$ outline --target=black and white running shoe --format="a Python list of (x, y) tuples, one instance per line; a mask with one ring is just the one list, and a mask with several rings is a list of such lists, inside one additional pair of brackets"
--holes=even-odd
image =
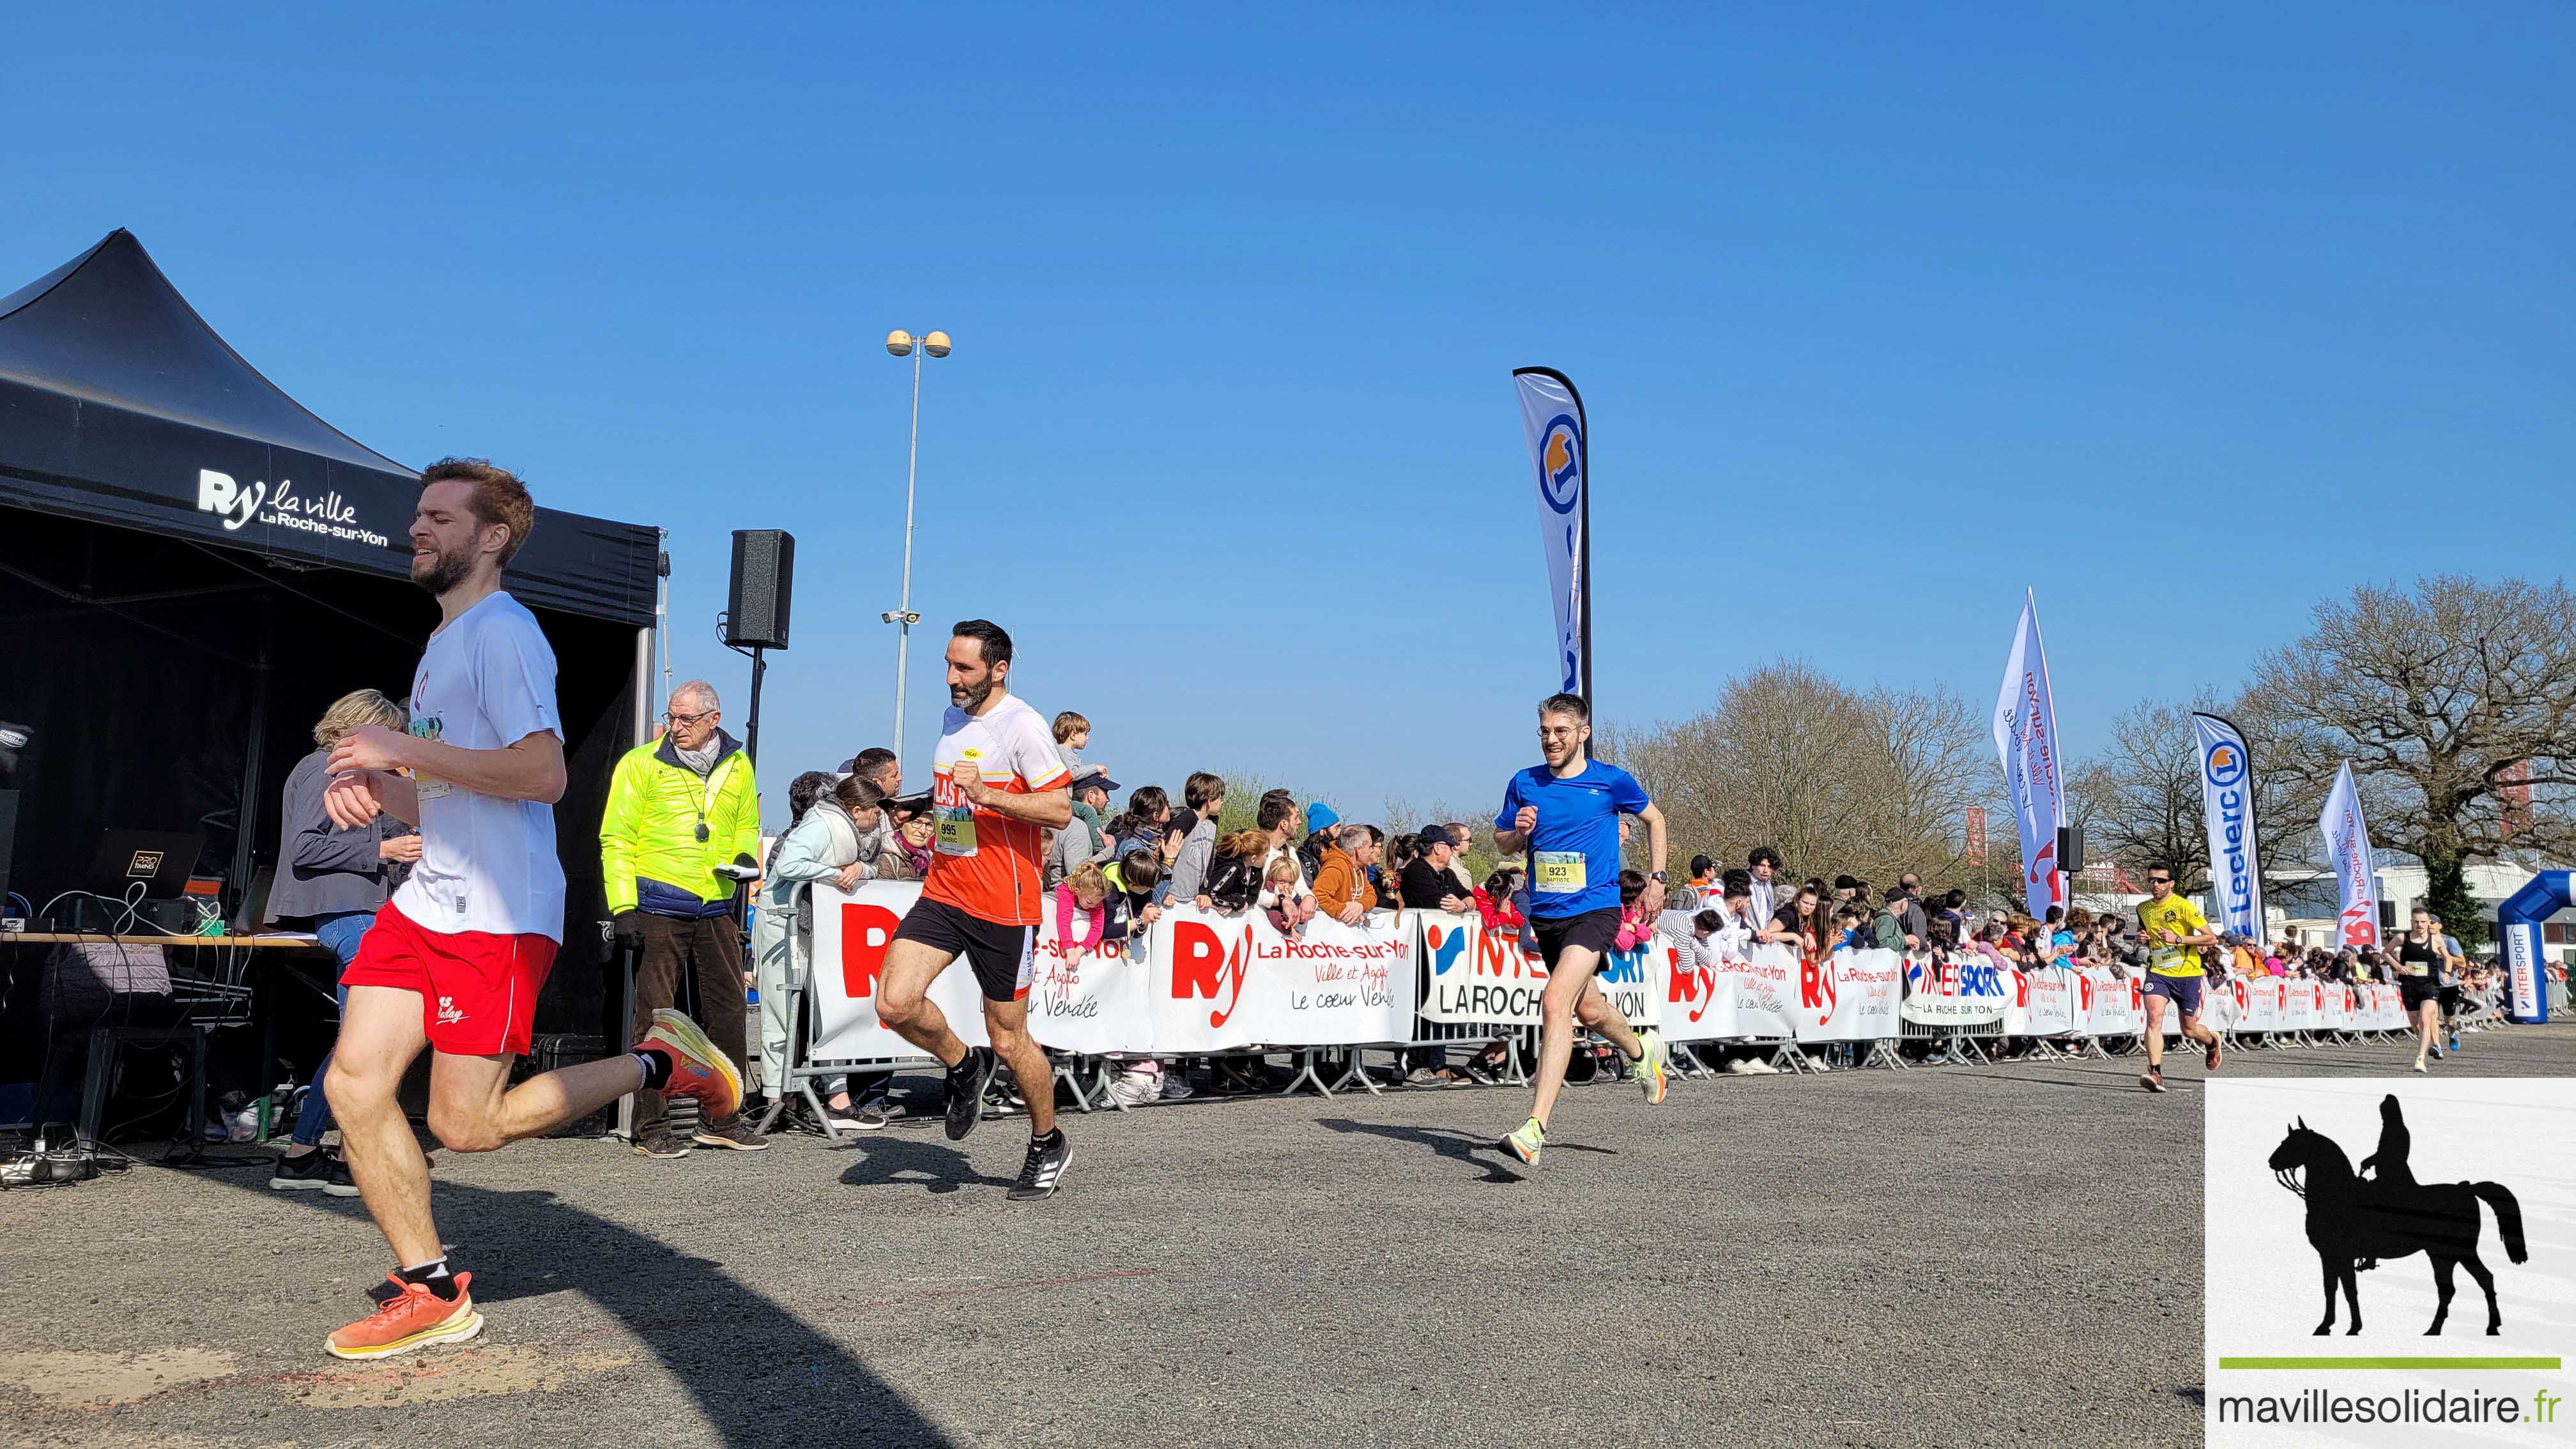
[(969, 1047), (964, 1057), (946, 1073), (945, 1131), (950, 1140), (962, 1140), (976, 1124), (985, 1090), (996, 1070), (997, 1059), (989, 1047)]
[(1030, 1201), (1048, 1197), (1060, 1185), (1070, 1154), (1069, 1141), (1059, 1127), (1045, 1137), (1031, 1137), (1022, 1172), (1008, 1195), (1011, 1200)]

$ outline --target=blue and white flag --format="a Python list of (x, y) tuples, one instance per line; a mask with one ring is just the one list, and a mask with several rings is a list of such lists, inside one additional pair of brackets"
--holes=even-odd
[(2193, 716), (2210, 862), (2212, 901), (2222, 929), (2261, 943), (2266, 937), (2259, 873), (2250, 754), (2240, 730), (2222, 717), (2196, 711)]
[(1569, 379), (1551, 368), (1517, 368), (1514, 378), (1535, 479), (1538, 515), (1549, 577), (1562, 691), (1589, 696), (1589, 624), (1587, 527), (1588, 434), (1581, 401)]

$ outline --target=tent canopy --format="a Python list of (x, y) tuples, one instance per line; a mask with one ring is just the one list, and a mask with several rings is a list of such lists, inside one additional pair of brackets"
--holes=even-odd
[[(198, 874), (222, 877), (226, 909), (237, 907), (278, 852), (278, 797), (288, 770), (314, 747), (313, 725), (333, 698), (364, 685), (403, 699), (439, 607), (409, 579), (408, 530), (419, 488), (417, 474), (348, 438), (277, 389), (208, 327), (129, 234), (122, 230), (0, 303), (0, 640), (0, 715), (34, 730), (14, 780), (20, 793), (9, 887), (40, 911), (58, 893), (87, 887), (91, 848), (104, 828), (174, 831), (201, 839)], [(505, 587), (534, 610), (555, 649), (570, 782), (555, 815), (568, 892), (564, 947), (539, 1006), (540, 1029), (615, 1032), (598, 970), (605, 906), (595, 831), (616, 757), (635, 740), (660, 551), (656, 529), (540, 509), (534, 531), (505, 574)], [(0, 1058), (27, 1059), (36, 991), (0, 983)], [(37, 954), (18, 951), (0, 970), (32, 969)]]
[[(269, 558), (407, 579), (410, 549), (406, 537), (418, 491), (418, 474), (350, 439), (296, 403), (232, 350), (178, 293), (133, 236), (121, 228), (55, 271), (0, 300), (0, 503), (239, 550)], [(509, 567), (505, 585), (525, 603), (640, 627), (652, 624), (659, 542), (652, 529), (540, 508), (535, 529)]]

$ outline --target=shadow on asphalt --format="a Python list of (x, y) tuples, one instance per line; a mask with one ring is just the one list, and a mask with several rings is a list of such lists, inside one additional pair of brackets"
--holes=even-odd
[[(2142, 1089), (2135, 1074), (2087, 1072), (2083, 1075), (2116, 1077), (2116, 1081), (2093, 1082), (2076, 1080), (2063, 1076), (2038, 1076), (1989, 1070), (1967, 1072), (1961, 1075), (1979, 1078), (2027, 1082), (2085, 1090), (2112, 1092), (2127, 1096), (2144, 1097), (2153, 1095)], [(2168, 1089), (2204, 1085), (2200, 1078), (2179, 1076), (2167, 1079)]]
[(1365, 1122), (1342, 1118), (1318, 1118), (1318, 1125), (1338, 1133), (1371, 1135), (1432, 1149), (1438, 1155), (1485, 1169), (1480, 1180), (1488, 1183), (1507, 1184), (1523, 1182), (1527, 1179), (1479, 1154), (1500, 1154), (1493, 1139), (1451, 1129)]
[[(855, 1357), (778, 1302), (736, 1281), (719, 1264), (675, 1249), (540, 1191), (500, 1191), (442, 1181), (435, 1183), (443, 1237), (460, 1244), (457, 1267), (474, 1274), (477, 1304), (490, 1305), (567, 1289), (587, 1295), (652, 1350), (672, 1379), (688, 1391), (726, 1445), (763, 1445), (841, 1437), (874, 1445), (951, 1446), (951, 1441)], [(265, 1192), (265, 1178), (209, 1176), (204, 1179)], [(333, 1216), (365, 1218), (354, 1199), (327, 1204)], [(781, 1411), (793, 1406), (823, 1421), (798, 1425)], [(350, 1289), (353, 1314), (365, 1301)]]
[(860, 1157), (840, 1174), (841, 1183), (852, 1186), (918, 1185), (935, 1194), (951, 1193), (966, 1185), (1013, 1187), (1015, 1179), (979, 1174), (965, 1153), (941, 1140), (880, 1132), (861, 1139), (850, 1146)]

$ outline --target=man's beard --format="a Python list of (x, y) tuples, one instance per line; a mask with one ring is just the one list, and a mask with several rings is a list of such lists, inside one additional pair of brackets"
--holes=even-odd
[(472, 555), (462, 551), (441, 551), (432, 555), (425, 573), (420, 557), (416, 554), (412, 561), (411, 575), (414, 582), (435, 596), (442, 596), (462, 583), (472, 570)]
[(953, 706), (971, 711), (983, 705), (995, 689), (995, 682), (989, 675), (984, 682), (977, 686), (951, 686), (950, 692)]

